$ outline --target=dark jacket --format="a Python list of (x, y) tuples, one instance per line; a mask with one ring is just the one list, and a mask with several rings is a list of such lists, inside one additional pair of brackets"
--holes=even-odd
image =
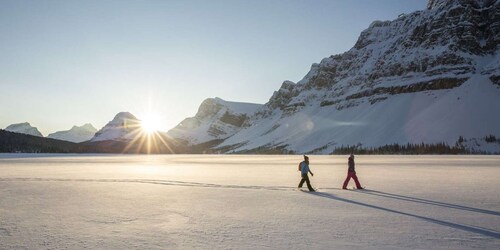
[(354, 159), (349, 159), (348, 164), (348, 172), (355, 172), (355, 166)]

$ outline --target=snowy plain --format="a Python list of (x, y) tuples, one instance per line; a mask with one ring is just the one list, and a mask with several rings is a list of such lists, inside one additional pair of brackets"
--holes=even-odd
[(347, 156), (310, 156), (311, 168), (315, 175), (310, 179), (319, 192), (313, 193), (298, 191), (296, 187), (300, 179), (296, 165), (302, 160), (301, 156), (227, 155), (49, 155), (0, 154), (0, 249), (285, 249), (500, 249), (500, 156), (356, 156), (356, 169), (361, 182), (368, 190), (340, 190), (347, 168)]

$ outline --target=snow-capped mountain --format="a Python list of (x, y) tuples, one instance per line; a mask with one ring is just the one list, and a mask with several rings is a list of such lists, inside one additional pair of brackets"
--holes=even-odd
[[(453, 146), (461, 136), (471, 141), (491, 135), (500, 136), (500, 118), (495, 107), (500, 107), (500, 57), (499, 53), (500, 31), (500, 0), (430, 0), (427, 9), (400, 16), (392, 21), (375, 21), (362, 33), (353, 48), (345, 53), (324, 58), (320, 63), (312, 65), (311, 69), (299, 83), (285, 81), (279, 90), (274, 93), (268, 102), (242, 123), (240, 129), (216, 147), (223, 152), (234, 152), (259, 149), (281, 149), (304, 153), (330, 153), (333, 149), (347, 145), (357, 145), (363, 147), (375, 147), (395, 143), (445, 143)], [(190, 138), (194, 142), (202, 142), (208, 138), (224, 138), (201, 133), (192, 126), (187, 125), (196, 139)], [(231, 130), (229, 126), (219, 127), (220, 131)], [(500, 152), (499, 142), (494, 140), (495, 148)], [(212, 116), (204, 119), (209, 120), (216, 116)]]
[(133, 139), (140, 134), (140, 121), (135, 116), (128, 112), (119, 112), (113, 119), (113, 120), (106, 124), (103, 128), (96, 132), (94, 136), (91, 140), (92, 142), (113, 140), (114, 141), (127, 141)]
[(5, 128), (6, 132), (7, 131), (18, 133), (31, 135), (41, 137), (43, 137), (43, 135), (39, 132), (37, 128), (30, 125), (30, 123), (26, 122), (23, 123), (13, 124)]
[(242, 126), (256, 110), (263, 106), (259, 104), (232, 102), (229, 102), (219, 98), (208, 98), (202, 102), (197, 113), (194, 117), (187, 118), (168, 132), (168, 135), (174, 138), (187, 141), (188, 145), (194, 145), (211, 141), (225, 139), (233, 135), (242, 129)]
[(97, 131), (97, 129), (93, 127), (90, 123), (88, 123), (81, 126), (74, 126), (69, 130), (63, 131), (59, 131), (48, 135), (47, 137), (50, 138), (67, 141), (79, 143), (80, 142), (87, 141), (93, 138), (95, 134)]

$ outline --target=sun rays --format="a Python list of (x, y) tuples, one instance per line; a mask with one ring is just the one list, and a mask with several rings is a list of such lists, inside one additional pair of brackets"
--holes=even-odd
[(127, 123), (128, 129), (131, 131), (124, 137), (132, 139), (126, 143), (126, 145), (122, 151), (122, 153), (145, 153), (149, 154), (154, 153), (175, 153), (171, 145), (173, 140), (167, 133), (159, 131), (161, 128), (161, 124), (159, 116), (148, 114), (139, 122), (131, 123)]

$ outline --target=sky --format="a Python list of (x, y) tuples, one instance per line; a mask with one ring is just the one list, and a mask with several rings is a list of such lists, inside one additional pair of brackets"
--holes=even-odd
[(331, 55), (342, 53), (353, 47), (360, 33), (376, 20), (394, 20), (400, 14), (425, 9), (427, 0), (264, 0), (241, 1), (237, 0), (129, 1), (124, 0), (84, 1), (49, 1), (0, 0), (0, 129), (14, 123), (29, 122), (45, 135), (89, 123), (100, 129), (119, 112), (128, 111), (140, 118), (149, 115), (157, 115), (164, 131), (171, 129), (185, 118), (194, 116), (201, 102), (207, 98), (218, 97), (228, 101), (266, 103), (284, 80), (299, 81), (309, 71), (311, 64)]

